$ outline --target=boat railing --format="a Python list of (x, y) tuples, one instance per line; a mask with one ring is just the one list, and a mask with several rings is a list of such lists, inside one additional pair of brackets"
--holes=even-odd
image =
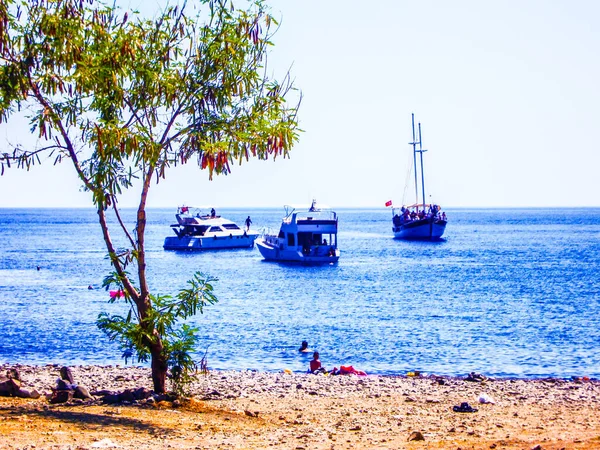
[(303, 253), (307, 256), (336, 256), (336, 247), (333, 245), (313, 245), (303, 249)]
[(277, 237), (278, 230), (277, 232), (274, 228), (268, 227), (262, 227), (257, 230), (259, 235), (259, 237), (264, 238), (270, 237), (272, 236)]

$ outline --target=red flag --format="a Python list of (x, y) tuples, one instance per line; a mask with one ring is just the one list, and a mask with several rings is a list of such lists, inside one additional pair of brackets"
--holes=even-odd
[(181, 212), (183, 213), (188, 212), (189, 208), (186, 206), (182, 206), (181, 208)]
[(393, 206), (392, 205), (392, 200), (390, 200), (386, 202), (385, 205), (387, 207)]

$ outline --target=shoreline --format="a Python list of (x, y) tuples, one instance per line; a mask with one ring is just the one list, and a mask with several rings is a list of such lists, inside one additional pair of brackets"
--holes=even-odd
[[(13, 363), (0, 361), (0, 375), (6, 372), (7, 368), (12, 367), (20, 367), (37, 369), (66, 367), (75, 368), (102, 368), (110, 370), (129, 369), (150, 370), (150, 366), (116, 363), (113, 362), (104, 364), (100, 363), (37, 363), (19, 362)], [(570, 375), (566, 374), (560, 375), (553, 374), (549, 375), (532, 375), (528, 376), (512, 375), (496, 375), (485, 372), (479, 372), (489, 380), (502, 381), (518, 380), (531, 381), (557, 380), (568, 381), (596, 381), (600, 382), (600, 375), (588, 375), (583, 372), (579, 375)], [(452, 379), (458, 380), (465, 379), (469, 374), (469, 372), (462, 372), (458, 374), (436, 373), (416, 370), (412, 371), (408, 370), (399, 372), (367, 372), (367, 376), (375, 377), (390, 377), (411, 378), (410, 372), (416, 372), (423, 378), (430, 377)], [(272, 374), (278, 374), (288, 372), (297, 375), (309, 374), (308, 369), (309, 358), (306, 363), (307, 368), (306, 371), (287, 369), (264, 369), (246, 368), (242, 369), (216, 368), (209, 367), (208, 371), (217, 373), (242, 372)]]
[[(285, 449), (378, 448), (444, 448), (551, 449), (600, 449), (600, 380), (534, 379), (488, 379), (481, 381), (467, 381), (463, 378), (433, 375), (416, 377), (377, 375), (358, 376), (352, 375), (325, 376), (308, 374), (241, 371), (209, 371), (190, 386), (190, 398), (180, 403), (163, 402), (153, 405), (123, 403), (112, 405), (102, 404), (97, 400), (88, 403), (50, 405), (44, 396), (37, 400), (0, 397), (0, 435), (9, 436), (11, 444), (1, 443), (0, 448), (24, 448), (35, 444), (36, 448), (63, 448), (54, 445), (71, 445), (81, 450), (104, 446), (115, 448), (280, 448)], [(133, 366), (71, 366), (74, 381), (91, 391), (151, 387), (150, 369)], [(18, 367), (25, 388), (37, 388), (42, 395), (49, 392), (59, 377), (60, 365), (40, 366), (1, 364), (0, 373), (4, 374), (8, 368)], [(464, 402), (479, 410), (472, 413), (456, 412), (452, 408)], [(418, 431), (425, 441), (409, 440)], [(480, 398), (494, 403), (480, 403)]]

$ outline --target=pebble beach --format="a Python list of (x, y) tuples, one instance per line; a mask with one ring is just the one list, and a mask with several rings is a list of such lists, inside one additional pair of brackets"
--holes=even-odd
[[(338, 448), (409, 449), (439, 448), (462, 449), (600, 449), (600, 382), (595, 379), (580, 378), (568, 379), (489, 379), (469, 381), (464, 377), (428, 376), (367, 376), (345, 375), (333, 376), (298, 373), (271, 373), (247, 371), (212, 371), (199, 375), (190, 387), (187, 398), (179, 401), (103, 403), (101, 398), (51, 405), (47, 398), (60, 375), (60, 365), (33, 366), (3, 364), (0, 373), (16, 367), (20, 373), (23, 387), (36, 390), (43, 395), (38, 399), (0, 397), (0, 448), (38, 449), (149, 448), (231, 448), (334, 449)], [(152, 388), (149, 368), (128, 366), (73, 366), (71, 370), (76, 383), (87, 388), (90, 392), (111, 391), (117, 392), (141, 387)], [(454, 408), (464, 403), (473, 408), (473, 412), (458, 412)]]

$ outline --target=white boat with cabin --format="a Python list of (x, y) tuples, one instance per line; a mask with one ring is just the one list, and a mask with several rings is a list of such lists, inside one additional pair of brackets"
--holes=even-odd
[(285, 206), (286, 215), (283, 219), (279, 232), (275, 234), (266, 234), (256, 240), (256, 244), (264, 259), (268, 260), (286, 262), (294, 262), (308, 264), (325, 264), (338, 262), (340, 254), (337, 237), (338, 223), (337, 214), (329, 208), (317, 206), (316, 201), (313, 200), (311, 207), (306, 210), (291, 206)]
[(210, 214), (202, 214), (200, 210), (184, 206), (178, 208), (176, 215), (177, 223), (170, 225), (176, 235), (166, 237), (163, 246), (164, 250), (210, 250), (240, 248), (252, 248), (255, 240), (258, 236), (258, 232), (243, 229), (232, 221), (217, 215), (213, 208)]
[[(395, 239), (412, 240), (439, 240), (444, 233), (447, 223), (447, 218), (445, 212), (442, 212), (439, 205), (426, 203), (425, 190), (423, 160), (423, 153), (428, 151), (422, 148), (421, 129), (421, 123), (418, 124), (418, 141), (416, 140), (414, 114), (412, 114), (412, 130), (413, 138), (409, 145), (413, 146), (414, 176), (414, 181), (416, 202), (411, 205), (399, 208), (392, 208), (393, 218), (393, 231)], [(417, 160), (417, 153), (420, 157), (421, 191), (422, 197), (420, 202), (419, 195), (419, 190)]]

